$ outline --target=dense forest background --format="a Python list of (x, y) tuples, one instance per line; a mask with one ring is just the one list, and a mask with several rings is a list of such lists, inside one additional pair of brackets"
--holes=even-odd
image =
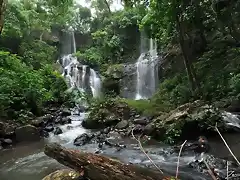
[(122, 8), (119, 10), (113, 10), (112, 6), (114, 2), (110, 0), (90, 0), (91, 9), (80, 5), (72, 0), (0, 0), (0, 31), (1, 35), (0, 44), (0, 112), (2, 119), (12, 119), (22, 123), (32, 116), (41, 115), (44, 111), (44, 107), (50, 104), (61, 104), (70, 99), (69, 94), (65, 93), (67, 86), (59, 71), (55, 62), (61, 54), (60, 48), (62, 44), (61, 37), (62, 32), (69, 31), (69, 27), (75, 31), (77, 46), (76, 56), (84, 63), (99, 70), (104, 77), (109, 67), (118, 67), (119, 64), (135, 62), (140, 53), (140, 40), (141, 32), (145, 32), (148, 36), (157, 40), (159, 54), (163, 57), (159, 65), (161, 69), (161, 76), (158, 90), (150, 100), (142, 100), (138, 101), (128, 100), (128, 103), (142, 111), (153, 113), (161, 111), (168, 111), (184, 103), (198, 99), (202, 99), (216, 104), (220, 107), (226, 107), (233, 101), (239, 101), (240, 85), (240, 4), (240, 0), (197, 0), (193, 1), (183, 0), (121, 0)]

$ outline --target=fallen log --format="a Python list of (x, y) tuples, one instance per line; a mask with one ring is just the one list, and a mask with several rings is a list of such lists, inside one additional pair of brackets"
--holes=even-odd
[(141, 167), (134, 165), (127, 165), (119, 161), (108, 158), (107, 157), (90, 153), (67, 149), (58, 144), (54, 143), (46, 145), (44, 151), (46, 155), (57, 160), (58, 162), (75, 170), (82, 173), (84, 177), (88, 178), (91, 180), (166, 180), (171, 178), (165, 177), (162, 173), (146, 168)]

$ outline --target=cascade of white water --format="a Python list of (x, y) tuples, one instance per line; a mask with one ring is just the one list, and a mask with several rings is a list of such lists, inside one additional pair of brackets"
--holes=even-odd
[(76, 44), (74, 31), (70, 32), (72, 33), (72, 38), (73, 52), (71, 53), (76, 53)]
[(157, 80), (158, 74), (156, 66), (157, 66), (157, 57), (158, 59), (157, 52), (157, 45), (155, 40), (151, 39), (149, 41), (149, 49), (148, 53), (149, 55), (148, 57), (146, 52), (142, 52), (136, 63), (137, 71), (137, 77), (136, 94), (135, 99), (146, 99), (152, 96), (156, 89)]
[(97, 74), (93, 69), (90, 69), (90, 86), (92, 91), (93, 97), (98, 97), (100, 94), (101, 87), (101, 83), (100, 79)]
[[(90, 88), (94, 97), (96, 97), (100, 95), (101, 81), (97, 74), (94, 70), (90, 68), (90, 71), (87, 70), (88, 66), (86, 65), (82, 65), (78, 60), (73, 54), (76, 53), (76, 45), (74, 33), (72, 30), (69, 34), (70, 35), (71, 43), (71, 53), (69, 54), (65, 54), (63, 55), (61, 60), (61, 64), (63, 68), (63, 75), (66, 79), (68, 85), (70, 89), (76, 88), (80, 91), (82, 92), (86, 92), (86, 89)], [(65, 47), (69, 47), (69, 44), (68, 46)]]
[(81, 84), (81, 88), (84, 89), (85, 85), (85, 80), (87, 69), (87, 67), (88, 66), (84, 65), (82, 67), (82, 74), (81, 78), (82, 78)]

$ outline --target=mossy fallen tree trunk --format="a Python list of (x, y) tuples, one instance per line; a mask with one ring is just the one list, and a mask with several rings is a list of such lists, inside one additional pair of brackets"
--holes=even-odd
[(85, 177), (91, 180), (164, 180), (171, 179), (166, 177), (161, 173), (150, 169), (137, 166), (133, 165), (127, 165), (115, 160), (102, 156), (91, 153), (88, 153), (74, 150), (70, 150), (65, 148), (58, 144), (54, 143), (55, 144), (50, 144), (45, 146), (45, 150), (44, 151), (46, 155), (57, 160), (58, 162), (75, 170), (83, 173)]

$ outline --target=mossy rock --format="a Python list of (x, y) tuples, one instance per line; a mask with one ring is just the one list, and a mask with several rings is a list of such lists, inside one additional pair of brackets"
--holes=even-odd
[(219, 126), (224, 131), (224, 123), (223, 119), (222, 114), (219, 109), (218, 109), (213, 106), (204, 103), (200, 101), (196, 101), (194, 102), (185, 104), (168, 113), (164, 115), (159, 116), (153, 120), (152, 125), (152, 135), (156, 138), (164, 141), (168, 143), (174, 143), (179, 140), (189, 139), (194, 139), (203, 134), (210, 135), (215, 132), (214, 127), (217, 122)]
[(69, 169), (61, 169), (63, 170), (58, 170), (48, 175), (41, 180), (75, 180), (79, 179), (81, 175), (79, 175), (81, 174), (73, 170)]
[(113, 64), (115, 65), (110, 65), (105, 73), (106, 78), (107, 77), (111, 77), (113, 79), (121, 79), (123, 77), (124, 73), (124, 65), (122, 64)]
[(130, 117), (130, 110), (129, 106), (125, 103), (115, 99), (104, 99), (97, 102), (91, 106), (90, 111), (88, 118), (84, 121), (82, 125), (86, 128), (93, 129), (103, 128), (104, 127), (116, 125), (119, 122), (123, 120), (128, 120)]
[(104, 94), (108, 94), (113, 92), (114, 93), (117, 95), (121, 94), (120, 93), (120, 83), (119, 79), (115, 79), (110, 77), (104, 77), (102, 83), (102, 87)]

